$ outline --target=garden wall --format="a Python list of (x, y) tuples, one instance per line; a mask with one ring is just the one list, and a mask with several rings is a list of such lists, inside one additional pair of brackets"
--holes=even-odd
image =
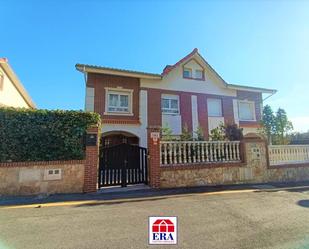
[(82, 193), (84, 184), (84, 168), (85, 160), (76, 160), (72, 161), (63, 161), (41, 162), (11, 163), (0, 163), (0, 195), (33, 195), (37, 194), (72, 193)]
[(245, 138), (242, 142), (242, 158), (241, 162), (196, 163), (177, 164), (165, 165), (160, 164), (160, 143), (159, 138), (155, 143), (152, 137), (151, 133), (158, 132), (158, 128), (153, 128), (149, 130), (149, 145), (148, 145), (150, 156), (150, 182), (152, 187), (159, 188), (187, 187), (194, 186), (216, 185), (233, 184), (258, 183), (286, 182), (309, 181), (309, 163), (305, 164), (294, 164), (275, 166), (269, 166), (268, 148), (267, 143), (262, 139), (258, 137), (251, 137)]

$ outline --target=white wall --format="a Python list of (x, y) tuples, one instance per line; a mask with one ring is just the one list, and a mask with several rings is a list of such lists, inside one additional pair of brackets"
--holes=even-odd
[(195, 138), (197, 136), (196, 132), (199, 124), (198, 121), (198, 109), (197, 96), (193, 95), (191, 97), (192, 117), (192, 123), (193, 137)]
[(208, 117), (208, 123), (209, 135), (211, 130), (216, 128), (220, 126), (221, 123), (225, 124), (224, 123), (224, 117)]
[(92, 87), (86, 87), (86, 91), (85, 104), (85, 111), (94, 112), (94, 103), (95, 89)]
[(15, 87), (14, 85), (9, 78), (1, 68), (0, 69), (0, 73), (5, 76), (4, 77), (3, 86), (1, 90), (0, 88), (0, 106), (2, 105), (16, 107), (29, 107), (25, 100), (23, 98)]
[(205, 81), (189, 79), (184, 79), (182, 69), (183, 71), (182, 64), (177, 67), (168, 74), (161, 80), (141, 79), (141, 87), (149, 88), (162, 89), (187, 92), (211, 94), (220, 95), (230, 96), (237, 97), (236, 90), (231, 89), (227, 89), (224, 85), (212, 71), (207, 67), (205, 69)]
[(175, 135), (180, 135), (182, 132), (181, 115), (163, 114), (162, 112), (162, 127), (168, 127), (172, 130), (172, 134)]
[(147, 128), (148, 124), (147, 107), (148, 98), (147, 95), (147, 91), (141, 89), (140, 94), (140, 107), (139, 105), (140, 120), (141, 124), (103, 124), (102, 131), (102, 133), (113, 131), (125, 131), (135, 135), (140, 138), (139, 139), (139, 145), (143, 147), (147, 148)]

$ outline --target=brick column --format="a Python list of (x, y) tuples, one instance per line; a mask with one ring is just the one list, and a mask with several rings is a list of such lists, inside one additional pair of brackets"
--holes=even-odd
[(160, 186), (160, 136), (159, 137), (156, 142), (152, 137), (159, 133), (160, 134), (161, 128), (162, 127), (156, 126), (151, 126), (147, 128), (148, 140), (148, 150), (149, 158), (148, 163), (149, 161), (149, 168), (148, 166), (149, 172), (149, 183), (150, 187), (155, 188), (159, 188)]
[(96, 192), (97, 190), (98, 173), (99, 153), (99, 148), (98, 127), (97, 126), (93, 127), (92, 127), (87, 130), (86, 147), (86, 153), (84, 175), (84, 185), (83, 192), (85, 193)]

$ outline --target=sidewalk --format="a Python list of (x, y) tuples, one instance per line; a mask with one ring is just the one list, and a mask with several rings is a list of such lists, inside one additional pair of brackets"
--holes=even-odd
[[(256, 184), (233, 185), (217, 186), (209, 186), (185, 188), (165, 189), (157, 190), (159, 189), (152, 189), (147, 186), (143, 185), (128, 186), (127, 188), (122, 188), (118, 187), (102, 189), (95, 193), (87, 194), (58, 194), (47, 196), (42, 195), (36, 196), (31, 196), (23, 197), (19, 196), (11, 197), (0, 197), (0, 207), (27, 205), (38, 205), (62, 203), (67, 203), (64, 205), (74, 205), (84, 202), (91, 203), (108, 201), (109, 203), (114, 202), (120, 202), (147, 198), (152, 199), (173, 196), (180, 196), (194, 194), (206, 194), (204, 195), (223, 194), (233, 192), (237, 193), (244, 192), (257, 192), (266, 191), (270, 192), (284, 190), (292, 191), (302, 189), (309, 190), (309, 181), (305, 182), (291, 183), (278, 183)], [(57, 206), (61, 206), (61, 204), (57, 204)]]

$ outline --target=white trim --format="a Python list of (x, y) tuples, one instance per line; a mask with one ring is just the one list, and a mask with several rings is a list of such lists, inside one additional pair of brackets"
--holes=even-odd
[[(161, 94), (161, 111), (162, 115), (180, 115), (180, 100), (179, 95), (165, 94)], [(163, 109), (167, 110), (171, 109), (169, 110), (176, 110), (176, 108), (163, 108), (162, 103), (162, 99), (175, 100), (177, 100), (177, 104), (178, 104), (177, 108), (177, 112), (163, 112)]]
[[(223, 112), (222, 99), (220, 98), (207, 98), (207, 109), (208, 117), (223, 117)], [(209, 101), (213, 100), (211, 101), (216, 101), (220, 102), (220, 115), (210, 115), (210, 111), (209, 106), (210, 108), (209, 103)]]
[[(238, 113), (239, 121), (243, 121), (254, 122), (256, 121), (255, 103), (254, 101), (244, 100), (238, 100), (237, 104), (238, 106)], [(253, 119), (248, 120), (244, 119), (241, 119), (240, 110), (240, 105), (238, 104), (242, 103), (251, 104), (251, 108), (250, 106), (253, 115)]]
[(198, 128), (199, 123), (198, 122), (198, 109), (197, 96), (195, 95), (191, 95), (191, 100), (192, 116), (192, 123), (193, 133), (193, 137), (196, 138), (197, 136), (196, 132)]
[[(129, 116), (133, 116), (133, 94), (134, 90), (133, 89), (115, 88), (105, 87), (105, 110), (104, 115), (114, 115)], [(120, 95), (127, 95), (128, 97), (128, 112), (114, 111), (110, 111), (108, 110), (109, 106), (109, 94), (113, 94), (112, 93)]]

